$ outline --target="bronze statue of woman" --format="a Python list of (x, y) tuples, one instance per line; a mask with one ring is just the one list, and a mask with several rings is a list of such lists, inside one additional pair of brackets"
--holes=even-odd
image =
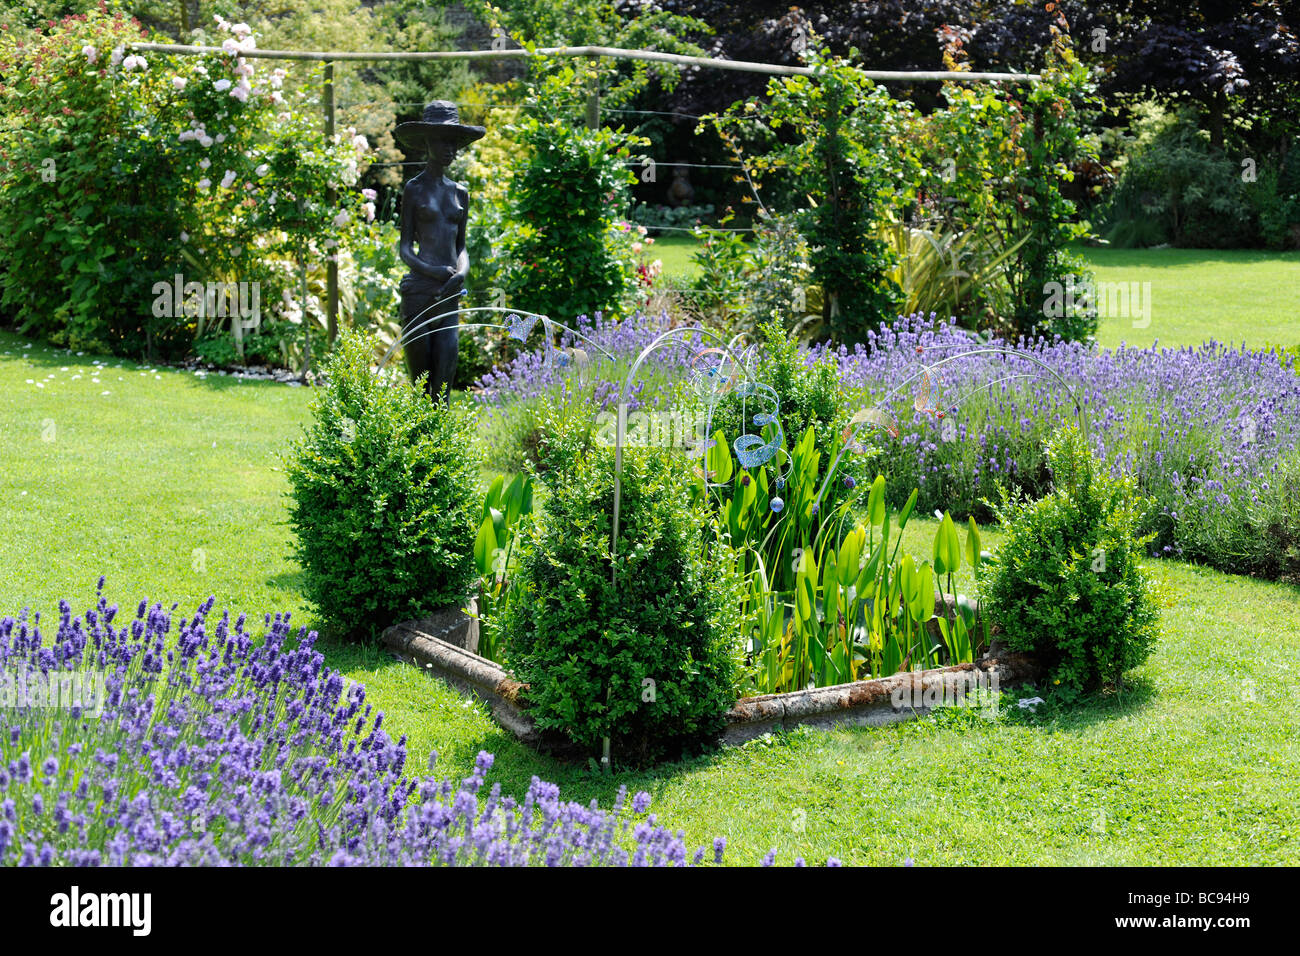
[(431, 398), (447, 400), (455, 374), (458, 356), (459, 301), (470, 268), (466, 249), (467, 189), (444, 175), (459, 150), (485, 134), (485, 128), (460, 124), (457, 105), (446, 101), (434, 101), (425, 106), (421, 120), (399, 124), (393, 132), (397, 141), (426, 160), (425, 168), (405, 184), (402, 200), (399, 254), (410, 270), (401, 281), (403, 332), (419, 324), (423, 330), (404, 346), (407, 367), (413, 381), (427, 372), (426, 392)]

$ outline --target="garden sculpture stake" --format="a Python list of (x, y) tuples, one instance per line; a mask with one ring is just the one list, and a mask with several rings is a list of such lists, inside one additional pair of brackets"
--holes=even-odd
[(425, 168), (408, 182), (403, 191), (399, 254), (410, 270), (400, 282), (404, 334), (418, 322), (426, 331), (405, 341), (405, 357), (412, 380), (427, 372), (426, 391), (432, 399), (447, 398), (455, 375), (458, 355), (459, 299), (464, 289), (469, 267), (466, 245), (467, 188), (446, 178), (445, 172), (459, 150), (485, 134), (485, 128), (460, 124), (457, 106), (445, 100), (428, 103), (420, 120), (399, 124), (394, 131), (395, 139), (427, 160)]

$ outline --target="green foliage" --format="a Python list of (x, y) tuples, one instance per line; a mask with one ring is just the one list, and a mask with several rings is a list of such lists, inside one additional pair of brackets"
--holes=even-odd
[(568, 65), (530, 91), (527, 107), (509, 131), (523, 149), (521, 164), (512, 171), (509, 217), (512, 228), (505, 238), (502, 251), (509, 263), (503, 282), (510, 306), (546, 314), (566, 323), (580, 315), (617, 314), (629, 305), (636, 288), (635, 266), (625, 237), (626, 226), (621, 217), (630, 202), (628, 189), (636, 177), (626, 166), (637, 139), (620, 132), (576, 126), (557, 104), (571, 98), (580, 74)]
[[(518, 46), (535, 47), (595, 45), (624, 49), (652, 50), (691, 55), (706, 55), (702, 48), (682, 38), (687, 34), (704, 35), (713, 32), (704, 21), (662, 10), (657, 4), (633, 5), (610, 0), (568, 0), (560, 5), (550, 0), (514, 0), (500, 8), (484, 0), (467, 0), (468, 9), (499, 36), (511, 38)], [(623, 106), (652, 82), (662, 90), (673, 90), (683, 71), (673, 66), (645, 61), (614, 61), (600, 60), (602, 100), (612, 106)], [(562, 61), (531, 57), (527, 65), (534, 80), (566, 71)]]
[[(864, 500), (849, 501), (816, 534), (806, 534), (790, 560), (791, 578), (778, 582), (781, 569), (761, 560), (748, 562), (743, 551), (737, 552), (737, 564), (748, 571), (745, 619), (750, 622), (749, 678), (756, 693), (775, 693), (891, 675), (901, 670), (972, 661), (988, 641), (986, 621), (978, 634), (976, 605), (956, 591), (952, 580), (964, 562), (977, 571), (982, 561), (979, 534), (972, 521), (963, 550), (954, 522), (946, 513), (933, 538), (933, 563), (917, 560), (901, 550), (903, 535), (917, 502), (915, 491), (895, 519), (888, 506), (883, 476), (877, 476)], [(844, 534), (840, 533), (854, 503), (866, 519)], [(947, 599), (936, 614), (937, 598)]]
[[(317, 117), (277, 90), (282, 74), (261, 75), (255, 61), (229, 56), (210, 58), (126, 55), (125, 45), (146, 38), (128, 19), (91, 12), (84, 20), (66, 20), (40, 32), (19, 50), (16, 40), (0, 34), (0, 60), (6, 80), (0, 88), (0, 124), (9, 131), (1, 154), (0, 211), (9, 227), (0, 238), (1, 301), (22, 329), (70, 347), (135, 355), (147, 351), (183, 355), (210, 317), (175, 310), (159, 286), (182, 273), (185, 282), (243, 282), (260, 285), (260, 298), (279, 319), (302, 309), (281, 297), (298, 289), (295, 259), (324, 259), (326, 243), (346, 242), (345, 226), (364, 219), (361, 195), (341, 187), (354, 186), (367, 151), (363, 142), (325, 140)], [(220, 43), (200, 32), (195, 41)]]
[(661, 205), (652, 205), (643, 202), (637, 204), (632, 208), (630, 218), (633, 223), (647, 227), (650, 234), (655, 235), (662, 231), (662, 227), (689, 228), (698, 222), (712, 217), (715, 210), (712, 204), (675, 206)]
[(1284, 158), (1271, 156), (1257, 172), (1256, 182), (1247, 186), (1246, 194), (1259, 225), (1259, 242), (1268, 249), (1279, 250), (1300, 248), (1300, 144), (1293, 144)]
[(494, 610), (506, 598), (511, 582), (514, 552), (522, 519), (531, 514), (533, 507), (533, 489), (531, 477), (518, 473), (507, 484), (504, 475), (498, 475), (489, 488), (484, 501), (482, 517), (473, 548), (476, 569), (479, 575), (478, 596), (478, 613), (484, 624), (480, 631), (478, 650), (480, 656), (496, 661), (502, 660), (503, 639), (495, 626), (499, 619)]
[(994, 510), (1007, 535), (981, 585), (991, 621), (1000, 626), (1011, 649), (1036, 651), (1050, 671), (1052, 684), (1068, 697), (1107, 684), (1120, 684), (1124, 673), (1142, 663), (1150, 653), (1157, 636), (1158, 609), (1150, 576), (1140, 563), (1143, 547), (1152, 538), (1138, 533), (1152, 502), (1139, 496), (1132, 477), (1113, 478), (1094, 460), (1078, 430), (1072, 427), (1059, 430), (1047, 443), (1047, 458), (1053, 473), (1054, 489), (1033, 503), (1011, 498), (1004, 488)]
[[(242, 340), (243, 356), (239, 356), (234, 338), (224, 330), (205, 332), (194, 341), (193, 352), (200, 361), (222, 368), (228, 368), (245, 365), (264, 365), (279, 366), (285, 364), (285, 356), (281, 344), (283, 336), (295, 334), (272, 325), (250, 334), (245, 334)], [(323, 336), (319, 342), (313, 342), (313, 349), (324, 344)]]
[(332, 630), (345, 637), (371, 636), (398, 620), (415, 618), (466, 598), (475, 573), (473, 544), (481, 514), (472, 417), (465, 408), (432, 402), (402, 375), (377, 375), (370, 369), (374, 343), (356, 331), (345, 332), (326, 366), (328, 383), (313, 404), (314, 419), (284, 460), (292, 494), (290, 523), (297, 536), (296, 554), (304, 570), (303, 591)]
[[(754, 164), (757, 173), (779, 165), (794, 179), (798, 193), (807, 196), (807, 204), (795, 214), (810, 251), (809, 264), (823, 292), (822, 331), (844, 342), (857, 342), (880, 323), (897, 317), (901, 294), (887, 273), (897, 264), (889, 246), (871, 230), (873, 222), (904, 206), (917, 178), (916, 159), (902, 144), (904, 121), (911, 105), (896, 103), (849, 61), (812, 48), (807, 59), (816, 75), (773, 78), (768, 87), (772, 148)], [(715, 125), (724, 136), (733, 128), (753, 123), (754, 103), (737, 103), (725, 114), (714, 118)]]
[[(971, 327), (990, 328), (1011, 341), (1021, 335), (1055, 335), (1075, 341), (1095, 335), (1099, 319), (1095, 309), (1075, 308), (1049, 315), (1043, 304), (1049, 284), (1089, 278), (1084, 261), (1066, 247), (1089, 232), (1088, 224), (1078, 221), (1076, 205), (1064, 196), (1063, 185), (1074, 180), (1073, 168), (1096, 157), (1096, 142), (1085, 134), (1095, 102), (1089, 71), (1076, 58), (1068, 35), (1053, 25), (1041, 82), (1025, 85), (946, 83), (943, 92), (945, 106), (915, 123), (916, 140), (924, 160), (921, 212), (933, 222), (932, 250), (949, 268), (913, 277), (914, 290), (926, 277), (941, 284), (941, 316), (954, 315)], [(969, 68), (949, 52), (944, 59), (951, 69)]]
[[(699, 243), (690, 257), (697, 269), (687, 307), (696, 316), (716, 329), (754, 334), (765, 323), (775, 322), (784, 327), (793, 323), (797, 332), (802, 328), (789, 319), (801, 319), (809, 307), (806, 285), (811, 278), (808, 244), (799, 233), (796, 219), (760, 209), (753, 222), (753, 235), (747, 243), (740, 232), (727, 228), (735, 213), (729, 208), (717, 228), (699, 224), (692, 232)], [(817, 317), (809, 315), (806, 319), (816, 321)]]
[[(758, 329), (757, 361), (752, 373), (755, 380), (773, 388), (780, 403), (780, 418), (784, 434), (794, 440), (811, 427), (816, 433), (815, 443), (823, 449), (829, 446), (833, 434), (842, 428), (847, 418), (845, 406), (846, 400), (834, 354), (828, 351), (811, 363), (794, 337), (788, 334), (774, 321), (769, 321)], [(741, 421), (742, 406), (749, 416), (769, 410), (758, 398), (746, 399), (733, 389), (719, 402), (715, 416), (715, 426), (734, 438), (748, 430)]]
[(900, 222), (882, 226), (882, 235), (890, 242), (899, 263), (890, 276), (903, 292), (902, 315), (933, 314), (939, 317), (959, 317), (968, 326), (987, 324), (999, 315), (1010, 314), (1011, 302), (1005, 280), (1006, 262), (1025, 242), (1025, 237), (1001, 249), (988, 233), (979, 229), (957, 227), (953, 232), (942, 222), (927, 228), (910, 227)]
[(701, 318), (709, 321), (719, 329), (729, 330), (741, 325), (747, 310), (748, 297), (745, 279), (749, 256), (742, 234), (729, 228), (731, 213), (730, 209), (717, 228), (698, 224), (692, 232), (699, 243), (691, 255), (691, 261), (697, 268), (688, 307)]
[(1124, 160), (1119, 181), (1103, 214), (1107, 224), (1107, 237), (1113, 244), (1130, 246), (1154, 240), (1184, 247), (1227, 248), (1251, 244), (1255, 233), (1254, 217), (1240, 167), (1221, 150), (1211, 146), (1208, 135), (1201, 132), (1190, 108), (1172, 112), (1149, 106), (1135, 115), (1136, 142)]
[[(643, 761), (673, 756), (688, 742), (709, 739), (723, 728), (723, 715), (734, 699), (738, 675), (739, 581), (707, 556), (712, 536), (707, 513), (684, 493), (690, 475), (681, 456), (631, 451), (624, 454), (616, 583), (612, 581), (611, 545), (614, 456), (611, 450), (595, 447), (549, 475), (549, 495), (535, 521), (527, 523), (520, 539), (513, 588), (500, 625), (516, 677), (527, 683), (530, 708), (540, 727), (559, 731), (594, 753), (608, 736), (615, 758)], [(557, 436), (562, 447), (571, 439)]]
[[(471, 76), (467, 60), (400, 60), (368, 65), (368, 71), (377, 75), (400, 114), (405, 115), (419, 109), (418, 104), (437, 99), (455, 99), (458, 92), (470, 84)], [(415, 52), (454, 49), (460, 32), (448, 23), (445, 4), (430, 3), (426, 0), (388, 0), (375, 5), (374, 14), (382, 46), (389, 49)], [(354, 44), (344, 49), (357, 49)]]

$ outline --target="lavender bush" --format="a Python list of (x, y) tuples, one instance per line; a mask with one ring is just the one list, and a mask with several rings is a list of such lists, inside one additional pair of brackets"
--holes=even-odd
[[(1156, 553), (1204, 561), (1226, 570), (1275, 576), (1300, 574), (1300, 380), (1274, 353), (1209, 343), (1200, 347), (1097, 350), (1078, 343), (1038, 339), (1015, 344), (1068, 380), (1080, 401), (1092, 451), (1110, 465), (1111, 475), (1130, 474), (1159, 505), (1152, 527)], [(898, 389), (888, 403), (900, 420), (900, 436), (884, 440), (884, 469), (896, 497), (921, 488), (919, 507), (988, 516), (981, 502), (998, 480), (1038, 496), (1046, 490), (1044, 440), (1058, 425), (1076, 422), (1075, 407), (1063, 386), (1026, 359), (1013, 356), (972, 355), (939, 368), (930, 402), (947, 413), (950, 423), (915, 408), (915, 386)], [(970, 332), (914, 315), (872, 334), (864, 346), (836, 351), (845, 383), (864, 404), (889, 394), (922, 366), (982, 345)]]
[[(406, 737), (392, 742), (361, 688), (327, 667), (304, 628), (293, 643), (288, 615), (267, 616), (264, 640), (253, 640), (243, 615), (210, 623), (213, 598), (174, 628), (171, 610), (141, 601), (134, 619), (115, 628), (118, 609), (104, 598), (101, 577), (97, 605), (80, 619), (62, 601), (54, 640), (43, 640), (39, 615), (0, 620), (0, 675), (12, 678), (0, 710), (0, 865), (681, 865), (688, 861), (682, 832), (671, 832), (646, 812), (651, 798), (639, 792), (628, 805), (623, 789), (611, 811), (562, 801), (557, 787), (536, 778), (521, 802), (501, 795), (499, 784), (483, 793), (492, 755), (480, 752), (473, 774), (460, 783), (406, 774)], [(40, 676), (103, 674), (107, 693), (99, 703), (60, 709), (46, 700), (13, 699), (18, 676), (30, 687)], [(725, 841), (716, 841), (708, 859), (720, 863)], [(701, 848), (689, 862), (699, 863), (706, 855)]]
[[(521, 353), (507, 364), (484, 375), (475, 385), (476, 397), (486, 411), (488, 463), (504, 471), (518, 471), (526, 467), (536, 449), (541, 405), (548, 405), (565, 415), (581, 415), (592, 421), (597, 413), (615, 411), (626, 376), (633, 361), (657, 336), (679, 324), (665, 312), (648, 315), (640, 312), (624, 320), (610, 320), (597, 311), (592, 318), (581, 314), (571, 324), (581, 335), (563, 331), (558, 348), (578, 347), (587, 352), (591, 361), (579, 375), (572, 364), (563, 364), (542, 345)], [(644, 408), (662, 408), (670, 398), (675, 384), (684, 377), (699, 346), (690, 342), (674, 342), (654, 351), (642, 368), (629, 393), (629, 413)]]

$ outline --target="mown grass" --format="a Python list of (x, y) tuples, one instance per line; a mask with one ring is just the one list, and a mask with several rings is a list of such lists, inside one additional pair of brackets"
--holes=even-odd
[[(1300, 858), (1300, 740), (1294, 732), (1300, 664), (1300, 588), (1233, 577), (1174, 562), (1159, 562), (1153, 568), (1169, 602), (1156, 655), (1133, 676), (1124, 695), (1099, 696), (1069, 710), (1024, 714), (1011, 702), (996, 720), (958, 711), (891, 728), (792, 733), (648, 770), (623, 770), (608, 775), (534, 754), (497, 727), (484, 707), (378, 649), (324, 643), (328, 663), (365, 684), (390, 733), (407, 735), (413, 769), (437, 751), (439, 773), (464, 777), (479, 749), (497, 754), (491, 778), (518, 797), (534, 774), (559, 783), (568, 799), (609, 803), (620, 784), (652, 792), (660, 818), (685, 831), (691, 845), (726, 836), (731, 863), (754, 863), (772, 847), (786, 863), (797, 854), (815, 862), (834, 855), (848, 863), (916, 863), (1217, 864), (1296, 863)], [(52, 615), (61, 596), (83, 611), (100, 573), (109, 575), (108, 595), (130, 611), (141, 598), (176, 600), (185, 614), (210, 594), (231, 611), (291, 611), (295, 623), (314, 624), (293, 563), (279, 454), (307, 419), (308, 390), (159, 370), (111, 361), (92, 384), (93, 357), (70, 355), (0, 333), (0, 455), (0, 522), (7, 544), (0, 555), (0, 615), (27, 605)], [(906, 547), (927, 556), (936, 521), (927, 516), (908, 526)], [(987, 529), (985, 547), (997, 545), (996, 529)]]
[(1273, 252), (1254, 250), (1212, 250), (1166, 249), (1132, 250), (1093, 248), (1082, 251), (1094, 270), (1098, 282), (1150, 283), (1150, 324), (1143, 328), (1134, 327), (1134, 317), (1104, 315), (1098, 334), (1099, 344), (1110, 348), (1124, 342), (1132, 346), (1148, 346), (1156, 342), (1170, 346), (1198, 345), (1211, 339), (1235, 345), (1300, 344), (1295, 297), (1300, 287), (1300, 252)]

